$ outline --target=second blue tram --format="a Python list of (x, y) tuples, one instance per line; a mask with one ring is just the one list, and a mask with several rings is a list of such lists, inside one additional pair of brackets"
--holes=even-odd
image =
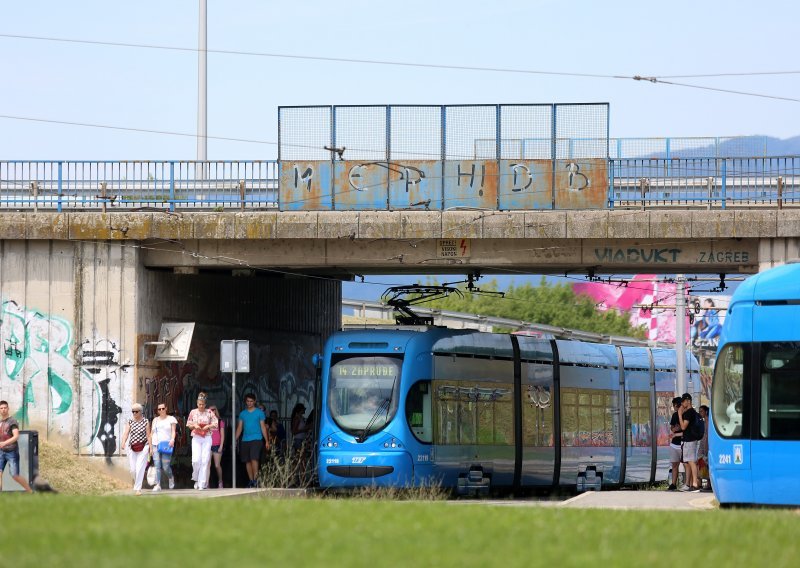
[(719, 345), (711, 395), (711, 427), (709, 431), (709, 457), (712, 486), (720, 504), (800, 505), (800, 492), (796, 477), (800, 462), (800, 264), (788, 264), (753, 276), (741, 284), (732, 297)]
[[(427, 327), (341, 331), (330, 336), (322, 358), (321, 407), (319, 430), (318, 476), (321, 487), (406, 486), (434, 483), (466, 493), (483, 493), (493, 489), (555, 488), (560, 486), (586, 488), (632, 483), (650, 483), (666, 479), (668, 470), (669, 421), (676, 382), (675, 350), (610, 345)], [(696, 359), (687, 354), (687, 370), (693, 392), (699, 390), (699, 369)]]

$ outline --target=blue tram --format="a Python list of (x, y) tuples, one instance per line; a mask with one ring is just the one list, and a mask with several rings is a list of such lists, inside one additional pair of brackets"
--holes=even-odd
[(711, 397), (711, 427), (709, 431), (709, 456), (711, 480), (717, 498), (722, 505), (739, 504), (800, 505), (800, 496), (796, 476), (800, 463), (800, 264), (788, 264), (753, 276), (739, 286), (732, 298), (719, 344)]
[[(437, 483), (465, 494), (482, 494), (494, 489), (517, 491), (532, 488), (576, 487), (582, 489), (631, 483), (650, 483), (666, 479), (668, 468), (669, 421), (676, 380), (676, 354), (674, 350), (557, 340), (432, 327), (346, 330), (330, 336), (322, 356), (318, 464), (320, 487), (409, 486)], [(694, 392), (700, 391), (699, 367), (694, 357), (687, 353), (687, 369)]]

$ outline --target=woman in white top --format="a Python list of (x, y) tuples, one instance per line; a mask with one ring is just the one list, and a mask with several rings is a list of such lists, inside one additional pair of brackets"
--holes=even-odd
[(175, 484), (171, 464), (172, 452), (160, 451), (158, 446), (161, 444), (166, 446), (165, 448), (173, 449), (175, 444), (177, 421), (175, 417), (168, 414), (168, 409), (166, 403), (157, 403), (157, 417), (153, 419), (151, 428), (152, 436), (152, 445), (153, 465), (156, 469), (156, 483), (153, 489), (154, 492), (161, 491), (161, 485), (162, 469), (166, 473), (169, 485), (169, 489), (174, 489)]

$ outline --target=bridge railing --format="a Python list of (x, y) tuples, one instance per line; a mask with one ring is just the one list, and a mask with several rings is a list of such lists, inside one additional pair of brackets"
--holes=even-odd
[[(279, 208), (279, 163), (272, 161), (0, 161), (0, 210), (43, 211), (87, 210), (91, 211), (182, 210), (242, 210), (275, 209)], [(608, 160), (608, 208), (624, 208), (703, 207), (707, 208), (800, 206), (800, 156), (728, 158), (640, 158)], [(547, 201), (542, 199), (542, 208), (549, 208)], [(337, 204), (337, 210), (347, 208)]]
[(178, 209), (243, 209), (277, 208), (278, 196), (278, 166), (274, 161), (0, 161), (0, 210), (96, 210), (100, 211), (150, 209), (174, 211)]
[(743, 207), (779, 207), (800, 205), (800, 157), (795, 156), (779, 157), (731, 158), (641, 159), (613, 159), (609, 161), (609, 208), (637, 206), (643, 208), (692, 206), (710, 208)]

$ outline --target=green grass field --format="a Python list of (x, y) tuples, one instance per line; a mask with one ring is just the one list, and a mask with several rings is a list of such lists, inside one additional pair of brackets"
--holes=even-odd
[(725, 510), (686, 512), (590, 510), (477, 505), (454, 502), (398, 502), (357, 499), (314, 499), (276, 500), (257, 498), (200, 500), (138, 497), (91, 497), (7, 494), (0, 496), (0, 565), (8, 568), (78, 566), (97, 568), (109, 566), (165, 566), (207, 561), (207, 565), (279, 567), (288, 566), (637, 566), (794, 566), (798, 565), (800, 517), (794, 510)]

